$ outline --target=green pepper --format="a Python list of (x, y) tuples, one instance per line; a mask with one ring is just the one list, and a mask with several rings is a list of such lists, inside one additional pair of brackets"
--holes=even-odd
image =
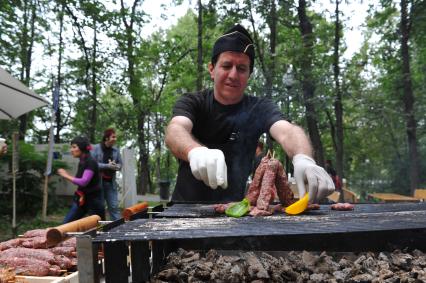
[(244, 215), (248, 212), (250, 208), (250, 204), (248, 199), (246, 198), (245, 197), (242, 201), (237, 203), (233, 204), (226, 209), (225, 212), (226, 215), (232, 217), (240, 217)]

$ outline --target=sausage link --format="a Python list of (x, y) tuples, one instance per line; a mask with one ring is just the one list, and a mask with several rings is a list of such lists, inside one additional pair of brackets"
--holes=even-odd
[(287, 206), (288, 206), (295, 202), (294, 197), (294, 195), (288, 183), (288, 181), (285, 170), (284, 170), (283, 166), (279, 161), (278, 163), (277, 173), (276, 175), (275, 184), (277, 191), (278, 197), (282, 205)]
[(263, 157), (259, 165), (256, 170), (252, 181), (247, 192), (246, 197), (249, 201), (252, 206), (256, 205), (257, 200), (259, 196), (261, 188), (261, 184), (265, 171), (268, 166), (268, 163), (270, 159), (269, 155), (265, 155), (267, 156)]
[(269, 205), (274, 199), (276, 193), (273, 191), (276, 191), (275, 186), (275, 180), (279, 161), (275, 159), (270, 159), (267, 165), (264, 175), (262, 179), (261, 187), (259, 196), (256, 203), (256, 207), (261, 210), (268, 210)]

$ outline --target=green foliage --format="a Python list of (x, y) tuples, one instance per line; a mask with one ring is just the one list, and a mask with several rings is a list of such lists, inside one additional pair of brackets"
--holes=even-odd
[[(25, 9), (36, 8), (34, 47), (44, 52), (32, 57), (33, 62), (55, 62), (31, 69), (31, 84), (37, 86), (36, 92), (50, 98), (53, 80), (61, 73), (61, 139), (65, 141), (78, 134), (88, 134), (94, 128), (94, 143), (99, 142), (104, 129), (112, 126), (118, 130), (119, 146), (129, 146), (147, 155), (147, 167), (153, 184), (159, 179), (174, 179), (178, 165), (164, 145), (164, 130), (170, 118), (173, 105), (182, 94), (196, 90), (197, 66), (197, 23), (198, 11), (191, 9), (172, 26), (165, 27), (148, 34), (144, 29), (150, 20), (139, 0), (133, 20), (130, 16), (133, 1), (125, 2), (126, 6), (122, 14), (119, 1), (41, 1), (33, 2)], [(361, 191), (389, 190), (407, 193), (409, 183), (406, 128), (401, 100), (402, 90), (399, 19), (399, 4), (394, 1), (382, 0), (371, 6), (361, 49), (350, 58), (341, 61), (341, 85), (343, 94), (344, 158), (344, 174), (351, 188)], [(294, 122), (306, 128), (306, 117), (301, 85), (302, 40), (298, 26), (297, 1), (277, 1), (277, 34), (275, 55), (270, 52), (271, 1), (226, 0), (222, 1), (203, 1), (203, 88), (211, 87), (212, 83), (207, 69), (214, 41), (231, 25), (238, 22), (249, 28), (257, 38), (255, 68), (246, 93), (262, 97), (272, 86), (272, 98), (286, 115)], [(314, 104), (318, 112), (318, 123), (326, 158), (334, 159), (334, 149), (327, 112), (333, 114), (335, 94), (333, 72), (333, 52), (334, 24), (328, 11), (313, 11), (308, 0), (307, 14), (313, 26), (314, 46), (310, 51), (313, 59), (312, 75), (315, 86)], [(426, 32), (425, 1), (410, 1), (412, 28), (410, 36), (411, 72), (416, 103), (415, 112), (418, 123), (418, 150), (421, 157), (426, 156), (426, 115)], [(28, 30), (22, 18), (25, 8), (22, 1), (2, 1), (0, 15), (0, 66), (7, 68), (17, 77), (26, 71), (22, 68), (25, 43), (24, 36)], [(26, 201), (22, 207), (39, 209), (45, 157), (23, 147), (18, 177), (20, 196), (34, 201)], [(48, 107), (31, 112), (26, 141), (47, 142), (50, 115)], [(0, 121), (0, 134), (7, 137), (19, 129), (19, 120)], [(10, 175), (2, 178), (2, 192), (8, 194), (0, 208), (10, 214)], [(289, 69), (294, 77), (294, 82), (290, 87), (283, 82), (283, 76)], [(285, 162), (285, 152), (274, 143), (276, 157)], [(59, 46), (59, 20), (63, 15), (64, 21), (62, 34), (63, 46)], [(275, 76), (267, 81), (270, 66), (274, 66)], [(421, 172), (426, 171), (426, 159), (421, 158)], [(5, 167), (10, 160), (10, 154), (2, 159)], [(62, 64), (58, 69), (59, 51), (62, 51)], [(265, 71), (261, 67), (260, 54), (264, 57)], [(426, 185), (426, 177), (422, 173), (420, 182)], [(163, 6), (162, 15), (165, 20), (168, 14)], [(97, 114), (94, 121), (91, 115), (95, 109)], [(342, 42), (340, 53), (346, 48)], [(170, 4), (180, 5), (180, 0)]]
[[(41, 211), (42, 205), (44, 174), (46, 167), (47, 157), (46, 153), (40, 153), (35, 150), (34, 146), (23, 142), (19, 142), (19, 147), (18, 160), (19, 166), (16, 175), (16, 211), (18, 215), (23, 215), (27, 214), (32, 215), (37, 211)], [(10, 149), (7, 155), (0, 160), (2, 168), (10, 168), (4, 172), (0, 177), (0, 193), (2, 197), (0, 200), (0, 214), (4, 215), (8, 215), (12, 214), (13, 182), (13, 175), (11, 171), (12, 154)], [(66, 164), (62, 161), (54, 160), (52, 167), (52, 172), (54, 172), (59, 168), (66, 168)], [(55, 194), (51, 194), (48, 205), (52, 208), (56, 206), (57, 199)], [(50, 193), (54, 190), (53, 184), (51, 184)]]

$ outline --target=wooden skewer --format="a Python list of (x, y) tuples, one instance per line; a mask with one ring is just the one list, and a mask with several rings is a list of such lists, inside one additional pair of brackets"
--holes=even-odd
[(148, 202), (144, 201), (144, 202), (136, 204), (123, 210), (122, 214), (123, 218), (127, 221), (129, 220), (131, 216), (139, 212), (148, 210)]
[(97, 226), (98, 222), (101, 218), (97, 215), (92, 215), (87, 217), (49, 229), (46, 234), (47, 244), (49, 247), (53, 246), (66, 239), (67, 236), (66, 233), (80, 232), (84, 232), (88, 230)]

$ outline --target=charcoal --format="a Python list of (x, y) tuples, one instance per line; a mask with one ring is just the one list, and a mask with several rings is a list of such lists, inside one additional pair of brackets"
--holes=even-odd
[(200, 256), (198, 253), (196, 253), (191, 255), (188, 257), (184, 258), (183, 257), (181, 261), (184, 263), (187, 263), (199, 260)]
[(233, 252), (237, 255), (221, 255), (216, 249), (205, 252), (186, 251), (181, 249), (167, 256), (167, 263), (158, 274), (154, 275), (151, 282), (213, 282), (217, 283), (226, 282), (261, 282), (265, 283), (274, 282), (293, 282), (297, 283), (308, 282), (326, 282), (330, 283), (351, 282), (393, 283), (412, 282), (426, 282), (426, 254), (418, 250), (412, 252), (397, 250), (391, 253), (387, 252), (375, 253), (371, 252), (355, 253), (343, 253), (310, 252), (306, 251), (298, 252), (294, 251), (286, 252), (277, 257), (271, 255), (266, 252)]
[(325, 275), (320, 273), (314, 273), (310, 275), (310, 280), (314, 282), (324, 282), (325, 280)]
[(248, 252), (244, 254), (243, 254), (248, 266), (248, 272), (251, 278), (256, 278), (261, 279), (265, 278), (265, 279), (269, 278), (268, 272), (265, 269), (259, 260), (259, 258), (252, 252)]
[(394, 276), (394, 274), (391, 270), (387, 269), (381, 269), (379, 272), (379, 278), (382, 279), (386, 279), (390, 278)]
[(349, 279), (348, 282), (353, 283), (366, 283), (371, 282), (374, 278), (374, 277), (367, 273), (363, 273), (365, 274), (359, 274)]
[(172, 281), (177, 280), (179, 274), (179, 270), (176, 268), (172, 268), (164, 270), (160, 272), (159, 271), (158, 278), (159, 280), (163, 280), (167, 282), (168, 282)]
[(344, 268), (346, 269), (336, 271), (334, 272), (333, 273), (334, 278), (339, 282), (346, 282), (349, 277), (350, 277), (351, 269), (349, 268)]

